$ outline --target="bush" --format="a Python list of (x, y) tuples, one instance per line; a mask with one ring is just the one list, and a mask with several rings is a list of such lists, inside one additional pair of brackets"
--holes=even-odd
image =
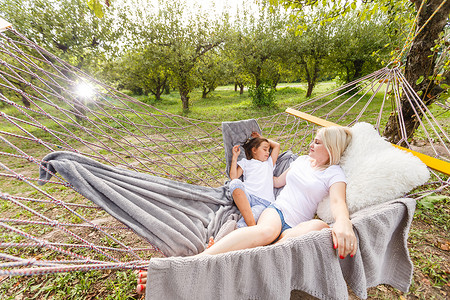
[(254, 86), (250, 86), (248, 90), (249, 95), (252, 99), (253, 106), (254, 105), (260, 107), (266, 106), (270, 107), (275, 105), (275, 89), (273, 89), (267, 84), (260, 84), (258, 87)]
[(286, 86), (288, 87), (283, 87), (278, 89), (277, 92), (278, 95), (285, 95), (296, 94), (300, 94), (305, 92), (305, 89), (301, 87), (292, 87)]

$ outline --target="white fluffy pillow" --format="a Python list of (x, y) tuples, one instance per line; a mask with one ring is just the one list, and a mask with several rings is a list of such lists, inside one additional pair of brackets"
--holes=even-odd
[[(421, 160), (410, 153), (396, 148), (379, 135), (373, 126), (367, 123), (357, 123), (351, 128), (353, 135), (352, 140), (341, 159), (340, 165), (345, 173), (347, 178), (346, 200), (350, 214), (351, 214), (363, 208), (395, 199), (402, 196), (414, 188), (424, 183), (428, 180), (430, 175), (427, 167)], [(317, 213), (319, 217), (326, 222), (333, 222), (330, 206), (329, 198), (327, 197), (319, 203)]]

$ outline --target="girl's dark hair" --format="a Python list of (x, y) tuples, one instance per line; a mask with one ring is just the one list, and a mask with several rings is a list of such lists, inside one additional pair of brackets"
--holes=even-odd
[(257, 137), (253, 138), (249, 138), (242, 146), (244, 148), (246, 157), (249, 160), (253, 158), (252, 155), (252, 149), (254, 148), (258, 148), (261, 144), (262, 142), (266, 142), (270, 144), (268, 140), (268, 139), (261, 137)]

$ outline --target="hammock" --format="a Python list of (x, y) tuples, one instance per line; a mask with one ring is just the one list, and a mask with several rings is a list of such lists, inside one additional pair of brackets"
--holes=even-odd
[[(7, 24), (0, 34), (0, 201), (2, 212), (0, 227), (2, 238), (0, 242), (1, 275), (30, 275), (96, 269), (132, 269), (148, 267), (150, 258), (170, 255), (138, 234), (139, 230), (116, 221), (99, 206), (92, 203), (61, 175), (46, 167), (48, 163), (44, 158), (48, 153), (59, 151), (74, 153), (112, 167), (211, 189), (220, 190), (226, 180), (226, 150), (223, 145), (222, 124), (197, 120), (167, 113), (123, 94), (80, 71), (33, 43)], [(318, 97), (296, 105), (292, 108), (341, 125), (352, 125), (362, 121), (370, 123), (380, 132), (385, 125), (388, 116), (398, 110), (400, 94), (407, 94), (410, 103), (420, 103), (420, 99), (405, 80), (399, 67), (382, 69)], [(403, 118), (398, 118), (399, 131), (402, 138), (400, 142), (417, 151), (425, 150), (429, 157), (439, 159), (438, 167), (430, 170), (432, 177), (420, 191), (414, 191), (404, 196), (417, 199), (431, 193), (444, 191), (449, 185), (448, 170), (450, 140), (446, 132), (426, 106), (419, 105), (422, 115), (414, 143), (405, 136)], [(318, 126), (313, 122), (300, 119), (288, 113), (281, 113), (256, 120), (264, 136), (280, 142), (283, 151), (290, 151), (297, 155), (306, 153), (308, 145)], [(80, 84), (89, 85), (93, 95), (82, 99), (75, 91)], [(209, 233), (217, 233), (217, 226), (201, 233), (204, 246)], [(39, 178), (40, 167), (53, 177)], [(195, 250), (202, 248), (201, 241), (196, 241)]]

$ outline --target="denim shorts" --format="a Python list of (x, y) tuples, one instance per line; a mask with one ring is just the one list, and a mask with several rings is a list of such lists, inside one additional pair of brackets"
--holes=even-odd
[[(276, 210), (281, 220), (281, 224), (282, 226), (281, 230), (280, 235), (286, 230), (291, 228), (291, 226), (290, 226), (285, 222), (284, 217), (282, 211), (273, 205), (273, 203), (269, 205), (268, 208), (272, 208)], [(279, 238), (278, 236), (277, 240)]]
[[(245, 187), (242, 181), (238, 179), (237, 179), (230, 181), (230, 193), (232, 194), (235, 189), (241, 189), (245, 194), (249, 202), (255, 222), (257, 222), (261, 214), (265, 208), (271, 204), (271, 202), (269, 201), (248, 193), (245, 189)], [(237, 227), (239, 228), (244, 227), (248, 226), (247, 225), (243, 217), (241, 217), (237, 223)]]

